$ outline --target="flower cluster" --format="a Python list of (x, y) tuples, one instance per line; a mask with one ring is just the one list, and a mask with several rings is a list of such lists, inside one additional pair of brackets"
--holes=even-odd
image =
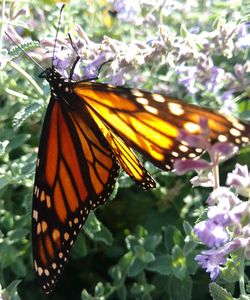
[[(244, 248), (250, 243), (249, 226), (245, 221), (250, 219), (250, 203), (246, 201), (241, 201), (228, 187), (219, 187), (213, 191), (207, 201), (208, 206), (207, 219), (196, 224), (194, 228), (195, 233), (201, 242), (209, 247), (211, 249), (202, 251), (201, 254), (196, 256), (196, 261), (205, 269), (209, 272), (212, 280), (215, 280), (219, 274), (220, 266), (225, 265), (227, 256), (231, 253), (240, 248)], [(241, 170), (247, 166), (236, 165), (236, 169)], [(229, 176), (239, 176), (234, 172), (229, 174)], [(231, 186), (234, 187), (233, 183)]]
[[(166, 93), (175, 87), (177, 82), (192, 95), (202, 95), (212, 97), (222, 104), (222, 110), (231, 112), (235, 110), (233, 99), (235, 94), (243, 93), (249, 85), (248, 75), (250, 71), (249, 62), (236, 64), (230, 71), (222, 65), (216, 63), (218, 57), (230, 58), (246, 50), (247, 41), (249, 41), (249, 24), (246, 22), (239, 25), (235, 22), (220, 21), (214, 30), (204, 31), (200, 28), (184, 28), (185, 35), (177, 35), (171, 27), (163, 24), (160, 19), (170, 16), (172, 11), (191, 10), (192, 6), (178, 3), (177, 1), (124, 1), (110, 1), (112, 10), (116, 12), (115, 19), (121, 22), (133, 23), (140, 28), (140, 38), (129, 42), (118, 40), (105, 36), (100, 43), (96, 43), (89, 39), (84, 30), (78, 25), (71, 32), (73, 45), (69, 38), (64, 39), (58, 38), (56, 45), (55, 57), (53, 63), (67, 78), (69, 70), (78, 54), (82, 58), (75, 71), (75, 80), (97, 77), (101, 66), (108, 61), (110, 67), (105, 69), (105, 81), (121, 86), (125, 81), (130, 80), (130, 86), (143, 84), (147, 81), (146, 72), (136, 76), (134, 71), (149, 65), (163, 66), (167, 74), (160, 74), (172, 79), (174, 83), (153, 85), (156, 91)], [(40, 60), (51, 58), (53, 52), (54, 38), (41, 38), (41, 44), (46, 50), (39, 49), (30, 54)], [(17, 43), (23, 40), (11, 25), (7, 30)], [(192, 1), (193, 10), (197, 7), (197, 2)], [(149, 31), (150, 25), (154, 30)]]
[(228, 174), (226, 184), (230, 187), (220, 186), (219, 181), (217, 168), (220, 161), (229, 158), (238, 149), (230, 143), (218, 143), (211, 145), (207, 139), (209, 132), (205, 121), (200, 120), (202, 130), (202, 134), (195, 136), (190, 135), (185, 132), (180, 132), (179, 139), (186, 142), (192, 147), (198, 147), (208, 151), (211, 161), (209, 162), (201, 158), (194, 160), (175, 160), (175, 170), (179, 174), (183, 174), (191, 170), (196, 170), (199, 175), (194, 178), (191, 181), (194, 186), (213, 187), (213, 191), (209, 196), (206, 202), (209, 205), (206, 213), (207, 218), (197, 223), (194, 227), (194, 232), (198, 239), (210, 249), (204, 250), (195, 258), (199, 265), (209, 273), (212, 280), (215, 280), (219, 276), (220, 267), (225, 265), (230, 254), (242, 248), (245, 255), (237, 258), (242, 260), (249, 259), (250, 231), (249, 223), (250, 219), (250, 202), (241, 200), (238, 196), (250, 198), (250, 175), (247, 166), (236, 164), (235, 170)]

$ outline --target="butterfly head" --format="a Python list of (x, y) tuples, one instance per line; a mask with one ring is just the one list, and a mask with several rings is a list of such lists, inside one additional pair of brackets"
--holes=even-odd
[(56, 67), (50, 67), (46, 69), (41, 73), (40, 73), (38, 77), (40, 78), (44, 78), (50, 83), (57, 80), (59, 81), (63, 79), (62, 75), (54, 68)]

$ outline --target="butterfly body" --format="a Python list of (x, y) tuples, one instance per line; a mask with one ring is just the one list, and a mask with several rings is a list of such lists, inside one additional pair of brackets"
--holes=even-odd
[(140, 152), (150, 161), (163, 170), (172, 170), (174, 159), (179, 158), (193, 158), (201, 154), (202, 149), (194, 149), (178, 139), (179, 131), (183, 129), (193, 134), (201, 133), (199, 122), (201, 116), (208, 119), (208, 124), (211, 131), (210, 138), (213, 141), (233, 142), (240, 145), (250, 142), (250, 126), (234, 118), (228, 118), (204, 108), (188, 104), (182, 101), (162, 95), (138, 90), (119, 87), (87, 81), (75, 82), (64, 79), (55, 68), (51, 67), (45, 70), (40, 76), (49, 82), (51, 89), (51, 97), (45, 117), (41, 138), (38, 155), (34, 189), (33, 205), (32, 231), (34, 264), (39, 280), (44, 291), (48, 293), (52, 291), (58, 280), (68, 259), (70, 250), (91, 209), (105, 203), (112, 191), (121, 166), (134, 181), (145, 190), (155, 187), (155, 182), (142, 165), (130, 147)]

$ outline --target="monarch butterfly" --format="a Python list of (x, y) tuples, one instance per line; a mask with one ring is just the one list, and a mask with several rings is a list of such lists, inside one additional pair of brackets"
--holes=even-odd
[(54, 288), (68, 260), (70, 250), (91, 209), (95, 208), (105, 203), (112, 191), (121, 166), (128, 175), (140, 186), (146, 190), (155, 187), (155, 181), (141, 164), (132, 148), (140, 152), (150, 161), (163, 170), (172, 170), (174, 159), (179, 158), (192, 158), (200, 155), (201, 149), (193, 149), (178, 139), (179, 130), (183, 129), (194, 134), (199, 134), (201, 130), (199, 123), (200, 116), (207, 118), (210, 131), (210, 140), (215, 141), (231, 142), (241, 145), (249, 142), (250, 134), (250, 125), (233, 118), (225, 117), (208, 109), (185, 103), (179, 100), (159, 94), (89, 81), (72, 82), (71, 77), (67, 81), (53, 65), (38, 75), (48, 81), (51, 91), (51, 97), (44, 120), (37, 161), (33, 199), (32, 228), (32, 237), (34, 264), (42, 289), (49, 294)]

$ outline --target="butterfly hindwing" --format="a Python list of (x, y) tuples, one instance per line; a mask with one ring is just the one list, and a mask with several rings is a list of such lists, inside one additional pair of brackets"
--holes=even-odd
[(102, 133), (109, 144), (112, 150), (115, 155), (117, 160), (122, 168), (137, 184), (145, 190), (151, 189), (157, 185), (154, 180), (144, 167), (142, 165), (135, 154), (124, 142), (121, 138), (117, 135), (102, 121), (100, 117), (98, 117), (94, 110), (88, 107), (88, 110), (94, 120), (102, 132)]
[[(112, 191), (119, 169), (114, 156), (107, 144), (98, 131), (91, 129), (77, 111), (66, 110), (59, 100), (52, 97), (45, 118), (37, 161), (37, 167), (34, 187), (32, 229), (33, 235), (33, 255), (35, 268), (43, 290), (48, 293), (53, 289), (68, 259), (70, 250), (79, 232), (87, 217), (90, 210), (105, 202)], [(85, 119), (89, 119), (87, 114)]]

